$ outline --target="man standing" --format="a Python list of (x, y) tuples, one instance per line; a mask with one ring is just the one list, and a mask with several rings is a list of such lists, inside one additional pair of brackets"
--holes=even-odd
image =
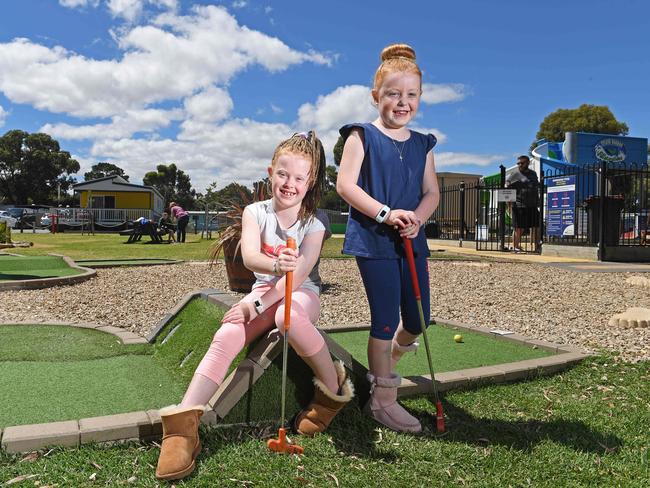
[(512, 214), (514, 227), (513, 246), (515, 252), (522, 252), (521, 243), (521, 237), (524, 231), (530, 230), (531, 241), (534, 245), (533, 249), (536, 251), (539, 243), (538, 238), (539, 216), (538, 206), (539, 194), (539, 182), (538, 177), (535, 171), (529, 168), (530, 160), (528, 156), (523, 155), (518, 157), (517, 162), (517, 169), (506, 177), (506, 187), (517, 190), (517, 195)]

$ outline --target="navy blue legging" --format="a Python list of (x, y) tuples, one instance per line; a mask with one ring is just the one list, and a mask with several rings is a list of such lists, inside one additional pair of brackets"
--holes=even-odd
[[(421, 333), (419, 314), (406, 257), (391, 259), (374, 259), (357, 257), (356, 261), (364, 284), (371, 312), (371, 337), (384, 340), (392, 339), (398, 326), (401, 314), (403, 326), (409, 333), (416, 335)], [(415, 262), (421, 294), (422, 306), (427, 327), (430, 321), (430, 293), (428, 264), (426, 256), (415, 257)]]
[(185, 216), (180, 217), (177, 222), (177, 242), (185, 242), (186, 234), (186, 228), (188, 224), (189, 220), (189, 215), (185, 215)]

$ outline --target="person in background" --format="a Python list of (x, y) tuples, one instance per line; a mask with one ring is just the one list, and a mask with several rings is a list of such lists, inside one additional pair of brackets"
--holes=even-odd
[(175, 227), (171, 220), (170, 216), (169, 216), (168, 212), (163, 212), (160, 219), (158, 223), (159, 230), (162, 235), (168, 235), (168, 242), (172, 243), (176, 241), (175, 236)]
[(517, 196), (513, 206), (511, 203), (511, 212), (513, 219), (514, 232), (513, 237), (513, 247), (514, 252), (522, 252), (521, 239), (523, 233), (530, 230), (531, 242), (536, 252), (538, 245), (538, 231), (540, 214), (538, 209), (539, 191), (539, 180), (536, 172), (529, 168), (530, 161), (529, 157), (525, 155), (520, 155), (517, 160), (517, 169), (511, 173), (506, 178), (506, 188), (517, 189)]
[(186, 233), (186, 228), (189, 222), (189, 213), (176, 203), (172, 201), (169, 205), (171, 214), (176, 220), (176, 241), (179, 243), (185, 243)]

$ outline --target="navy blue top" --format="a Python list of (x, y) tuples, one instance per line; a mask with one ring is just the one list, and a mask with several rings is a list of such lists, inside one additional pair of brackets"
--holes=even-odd
[[(394, 140), (382, 132), (371, 123), (356, 123), (343, 126), (339, 131), (345, 141), (353, 129), (361, 129), (363, 135), (364, 157), (357, 182), (358, 186), (375, 199), (393, 209), (415, 210), (422, 199), (422, 184), (427, 155), (437, 142), (436, 136), (430, 134), (426, 135), (415, 131), (410, 131), (410, 138), (403, 142)], [(402, 240), (397, 231), (385, 224), (380, 224), (351, 206), (346, 230), (343, 253), (363, 257), (381, 259), (391, 259), (404, 257)], [(417, 237), (412, 241), (415, 254), (430, 256), (423, 227)], [(401, 149), (403, 162), (399, 157)]]

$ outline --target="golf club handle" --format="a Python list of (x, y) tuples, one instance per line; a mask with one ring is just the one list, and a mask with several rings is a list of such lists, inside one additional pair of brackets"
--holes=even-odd
[[(289, 330), (290, 326), (291, 301), (292, 299), (293, 275), (292, 270), (286, 273), (285, 280), (285, 300), (284, 319), (284, 323), (285, 333)], [(289, 237), (287, 240), (287, 247), (296, 250), (296, 242), (294, 238)]]
[(416, 300), (421, 300), (421, 294), (415, 264), (414, 256), (411, 239), (403, 236), (403, 243), (405, 250), (413, 286)]

